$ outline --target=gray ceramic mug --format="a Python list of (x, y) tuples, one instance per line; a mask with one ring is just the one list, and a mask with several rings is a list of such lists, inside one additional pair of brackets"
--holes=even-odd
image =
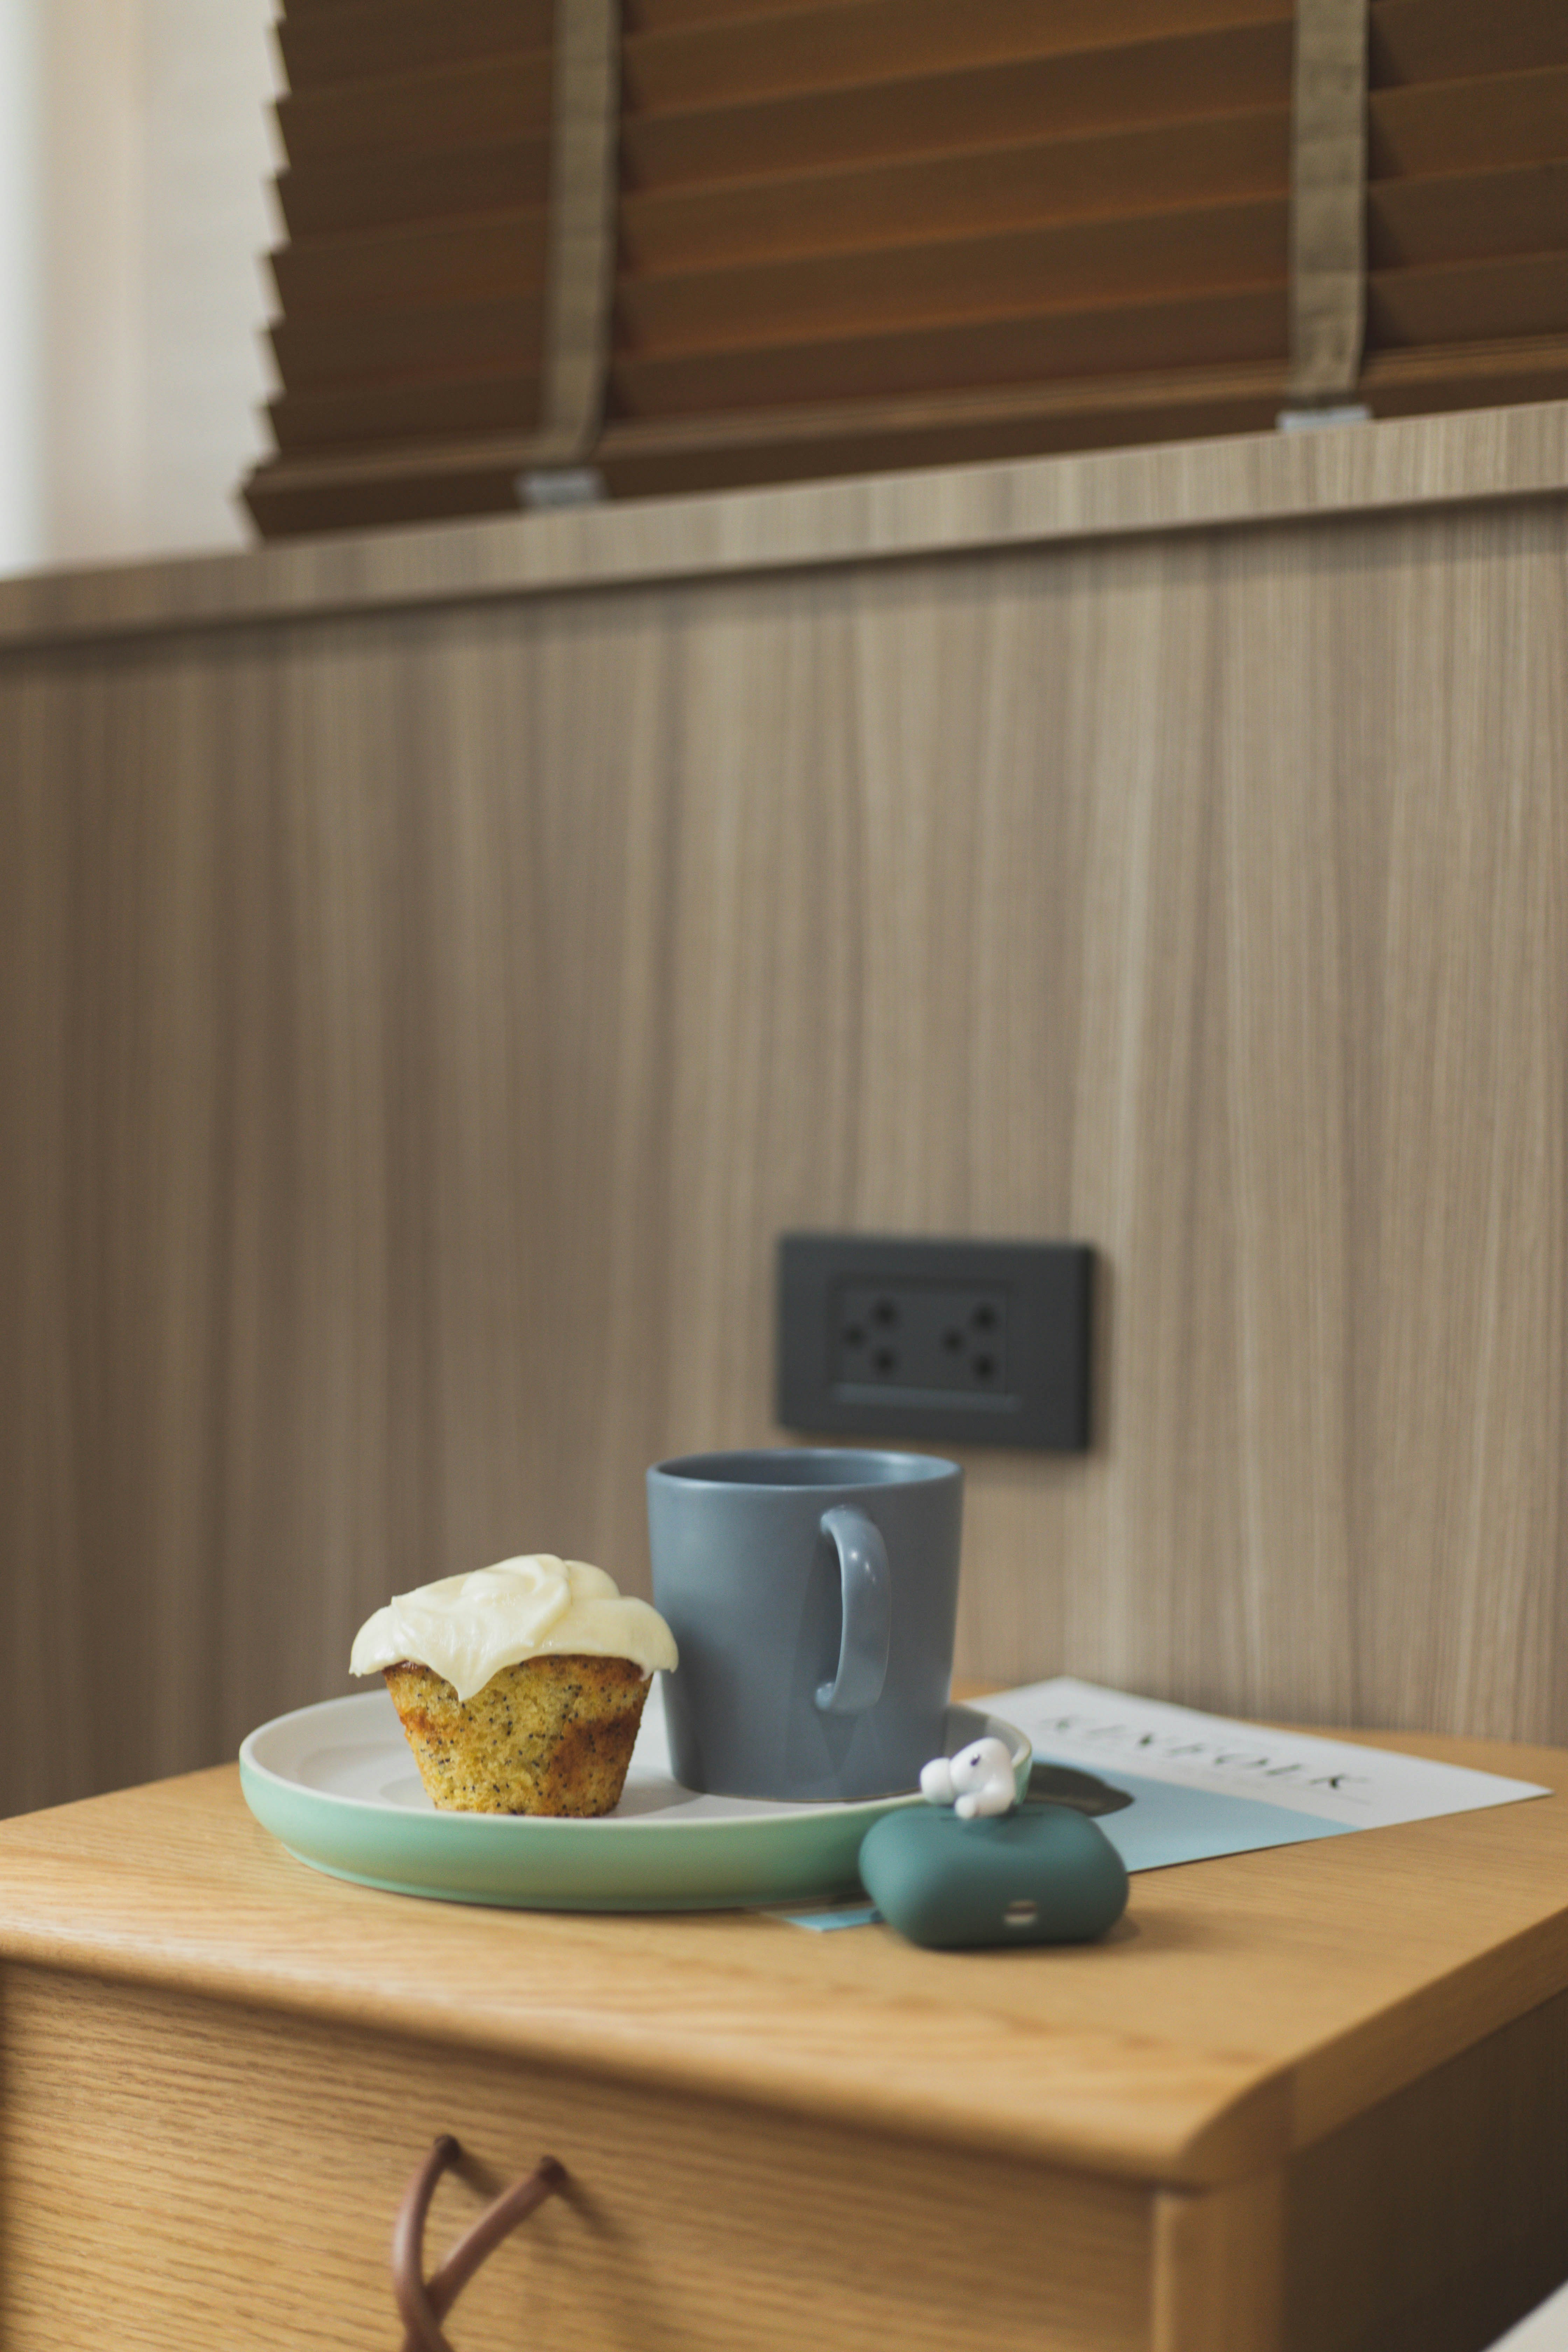
[(832, 1449), (784, 1449), (688, 1456), (650, 1468), (647, 1483), (655, 1601), (679, 1644), (679, 1668), (663, 1678), (674, 1772), (686, 1787), (728, 1795), (821, 1801), (870, 1798), (913, 1790), (921, 1766), (942, 1748), (956, 1617), (963, 1475), (956, 1464), (921, 1455)]

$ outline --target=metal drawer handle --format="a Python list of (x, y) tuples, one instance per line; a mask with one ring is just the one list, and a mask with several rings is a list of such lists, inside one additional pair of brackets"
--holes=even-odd
[(462, 2150), (455, 2137), (438, 2137), (405, 2191), (393, 2231), (392, 2266), (395, 2294), (405, 2330), (402, 2352), (453, 2352), (439, 2323), (471, 2276), (507, 2235), (565, 2183), (565, 2169), (552, 2158), (543, 2158), (533, 2171), (495, 2199), (452, 2250), (428, 2283), (424, 2278), (423, 2240), (429, 2206), (442, 2173), (458, 2159)]

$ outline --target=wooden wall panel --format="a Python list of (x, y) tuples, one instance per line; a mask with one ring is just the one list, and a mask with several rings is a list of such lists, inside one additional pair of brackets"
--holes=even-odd
[(261, 1717), (338, 1690), (353, 1627), (389, 1591), (527, 1547), (578, 1551), (645, 1585), (641, 1470), (665, 1451), (771, 1440), (772, 1244), (788, 1225), (1077, 1237), (1102, 1252), (1099, 1444), (1087, 1460), (972, 1454), (960, 1668), (999, 1682), (1060, 1669), (1237, 1711), (1564, 1739), (1563, 1465), (1568, 1107), (1568, 579), (1560, 500), (1029, 547), (177, 631), (75, 646), (13, 644), (0, 668), (1, 1493), (7, 1523), (0, 1630), (13, 1669), (0, 1795), (16, 1807), (220, 1757)]

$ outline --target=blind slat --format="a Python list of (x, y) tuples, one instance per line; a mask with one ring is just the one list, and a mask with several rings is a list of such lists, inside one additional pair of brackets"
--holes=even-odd
[(1004, 230), (1068, 219), (1112, 217), (1226, 200), (1287, 194), (1289, 111), (1278, 106), (1248, 113), (1039, 142), (988, 147), (910, 163), (902, 160), (851, 171), (787, 176), (738, 186), (625, 195), (621, 208), (621, 267), (627, 279), (752, 261)]
[(489, 146), (461, 145), (422, 156), (360, 157), (349, 163), (316, 158), (279, 172), (275, 182), (289, 237), (327, 235), (543, 206), (549, 185), (549, 142), (542, 133)]
[(505, 369), (459, 375), (447, 373), (420, 382), (400, 382), (310, 393), (289, 393), (269, 402), (268, 412), (279, 447), (286, 451), (480, 436), (536, 430), (541, 420), (541, 377), (539, 372)]
[(299, 320), (428, 307), (434, 301), (493, 301), (542, 293), (545, 279), (546, 214), (539, 208), (355, 236), (295, 241), (268, 257), (285, 312)]
[(1286, 294), (1282, 284), (1193, 297), (902, 330), (658, 359), (616, 353), (611, 368), (612, 413), (618, 416), (720, 415), (741, 408), (822, 400), (848, 393), (865, 398), (1140, 369), (1156, 370), (1281, 357), (1286, 348)]
[(280, 319), (268, 330), (279, 378), (289, 394), (427, 374), (444, 367), (457, 373), (510, 368), (524, 373), (537, 372), (542, 356), (542, 301), (536, 296), (508, 302), (443, 305), (412, 312), (370, 313), (350, 318)]
[(1283, 361), (1230, 366), (1062, 380), (867, 403), (846, 401), (718, 418), (617, 421), (607, 427), (597, 458), (617, 497), (722, 488), (757, 480), (785, 481), (834, 473), (1025, 456), (1045, 446), (1066, 450), (1272, 426), (1283, 395)]
[(1418, 265), (1550, 253), (1568, 247), (1568, 160), (1481, 173), (1447, 174), (1429, 179), (1399, 181), (1372, 187), (1368, 194), (1368, 260), (1372, 268), (1386, 270)]
[(1142, 45), (1117, 52), (1081, 54), (752, 106), (625, 121), (622, 139), (623, 186), (629, 192), (689, 186), (717, 180), (738, 183), (777, 174), (915, 157), (1289, 105), (1292, 35), (1289, 21)]
[(1568, 251), (1511, 258), (1460, 262), (1446, 267), (1373, 272), (1368, 284), (1367, 338), (1369, 350), (1529, 337), (1568, 331)]
[(942, 241), (626, 283), (620, 289), (618, 345), (628, 357), (731, 352), (784, 342), (1096, 307), (1157, 296), (1176, 300), (1202, 289), (1285, 285), (1288, 254), (1288, 204), (1281, 198)]
[(1369, 44), (1370, 79), (1373, 89), (1418, 81), (1476, 78), (1506, 71), (1568, 65), (1568, 10), (1560, 0), (1507, 0), (1507, 5), (1478, 5), (1478, 0), (1372, 0)]
[(1425, 176), (1559, 157), (1568, 151), (1568, 66), (1408, 87), (1372, 93), (1369, 107), (1369, 173), (1373, 182), (1404, 175)]
[[(699, 25), (736, 23), (788, 15), (821, 14), (825, 0), (624, 0), (623, 21), (627, 34), (674, 30)], [(861, 0), (826, 0), (826, 5), (849, 9), (861, 5)]]
[(276, 29), (291, 91), (300, 93), (339, 83), (423, 70), (468, 59), (550, 49), (553, 14), (552, 0), (466, 0), (458, 7), (448, 0), (343, 0), (343, 5), (301, 16), (296, 11)]
[(528, 133), (546, 134), (550, 123), (551, 70), (549, 56), (531, 54), (279, 98), (275, 112), (289, 161), (297, 164), (316, 157), (335, 162), (360, 156), (417, 156), (465, 143), (493, 144)]
[(1290, 20), (1291, 0), (987, 0), (984, 7), (954, 7), (950, 0), (858, 0), (858, 4), (657, 35), (628, 35), (623, 45), (624, 88), (630, 115), (690, 111), (884, 81), (966, 71), (982, 65), (1110, 51), (1158, 40)]

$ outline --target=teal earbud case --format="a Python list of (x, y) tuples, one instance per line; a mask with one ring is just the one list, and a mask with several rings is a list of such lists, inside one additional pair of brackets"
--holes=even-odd
[(1036, 1804), (998, 1815), (963, 1820), (943, 1806), (920, 1805), (887, 1815), (869, 1830), (859, 1849), (859, 1870), (866, 1890), (887, 1922), (910, 1941), (931, 1948), (955, 1949), (1089, 1941), (1102, 1935), (1121, 1917), (1128, 1900), (1128, 1875), (1120, 1855), (1093, 1821), (1065, 1806)]

